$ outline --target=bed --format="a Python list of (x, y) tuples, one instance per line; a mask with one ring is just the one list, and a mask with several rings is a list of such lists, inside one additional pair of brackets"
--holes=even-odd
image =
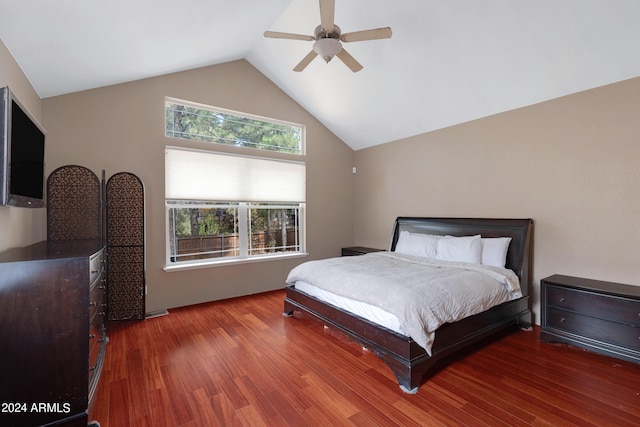
[[(345, 264), (349, 262), (360, 264), (355, 269), (366, 270), (370, 264), (382, 259), (387, 262), (398, 262), (395, 258), (409, 257), (400, 251), (406, 252), (407, 237), (446, 239), (462, 237), (461, 241), (481, 236), (483, 245), (490, 241), (507, 241), (509, 245), (504, 247), (503, 260), (505, 273), (517, 276), (519, 287), (508, 299), (485, 310), (454, 321), (444, 323), (433, 332), (432, 340), (426, 348), (421, 337), (414, 339), (405, 331), (373, 315), (359, 313), (350, 307), (342, 308), (342, 303), (332, 300), (330, 291), (312, 292), (314, 285), (302, 280), (297, 282), (290, 272), (284, 303), (284, 316), (292, 316), (295, 310), (302, 312), (345, 334), (351, 339), (376, 354), (394, 373), (401, 389), (408, 393), (416, 393), (420, 385), (451, 355), (494, 334), (512, 328), (520, 327), (526, 329), (531, 328), (532, 320), (530, 297), (530, 261), (532, 254), (532, 235), (533, 221), (529, 219), (439, 218), (398, 217), (394, 224), (389, 250), (384, 253), (362, 255), (371, 258), (349, 257), (353, 260), (335, 259), (308, 262), (303, 264), (321, 262)], [(352, 282), (351, 277), (333, 275), (331, 281), (338, 285)], [(502, 270), (490, 266), (488, 270)], [(337, 299), (344, 299), (338, 294)], [(473, 239), (475, 245), (478, 239)], [(422, 263), (421, 259), (415, 263)], [(394, 258), (390, 261), (385, 258)]]

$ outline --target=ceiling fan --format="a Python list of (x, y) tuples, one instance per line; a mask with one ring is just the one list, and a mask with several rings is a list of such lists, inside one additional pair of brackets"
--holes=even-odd
[(314, 36), (271, 31), (265, 31), (264, 36), (270, 38), (278, 38), (308, 41), (315, 41), (313, 48), (294, 68), (293, 71), (299, 72), (304, 70), (316, 56), (320, 56), (328, 63), (335, 55), (354, 72), (360, 71), (364, 67), (343, 48), (341, 43), (390, 38), (392, 34), (391, 28), (387, 27), (341, 34), (341, 30), (334, 22), (335, 0), (319, 0), (321, 24), (314, 30)]

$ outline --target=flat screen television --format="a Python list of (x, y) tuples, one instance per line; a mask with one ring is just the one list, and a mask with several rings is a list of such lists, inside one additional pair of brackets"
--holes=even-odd
[(39, 208), (45, 206), (44, 160), (45, 136), (45, 131), (35, 120), (24, 106), (17, 100), (8, 87), (2, 87), (0, 91), (0, 205)]

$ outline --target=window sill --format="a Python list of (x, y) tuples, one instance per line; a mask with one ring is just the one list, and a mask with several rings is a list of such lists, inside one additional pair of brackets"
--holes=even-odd
[(308, 257), (308, 253), (291, 253), (293, 254), (277, 255), (268, 255), (237, 259), (239, 258), (210, 261), (210, 260), (197, 262), (184, 262), (177, 265), (172, 264), (170, 265), (166, 265), (163, 269), (164, 271), (169, 272), (188, 270), (233, 265), (260, 262), (267, 261), (286, 260), (296, 258)]

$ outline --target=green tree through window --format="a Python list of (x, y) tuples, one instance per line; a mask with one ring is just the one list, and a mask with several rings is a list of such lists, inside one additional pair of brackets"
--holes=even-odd
[(165, 103), (166, 121), (166, 136), (171, 137), (208, 142), (296, 154), (302, 154), (302, 127), (291, 124), (268, 121), (241, 115), (237, 113), (218, 111), (200, 106), (191, 105), (168, 99)]
[(232, 204), (189, 201), (167, 201), (170, 229), (170, 262), (216, 259), (221, 257), (256, 256), (281, 253), (300, 252), (301, 248), (300, 223), (300, 204), (281, 205), (248, 203), (236, 203)]

